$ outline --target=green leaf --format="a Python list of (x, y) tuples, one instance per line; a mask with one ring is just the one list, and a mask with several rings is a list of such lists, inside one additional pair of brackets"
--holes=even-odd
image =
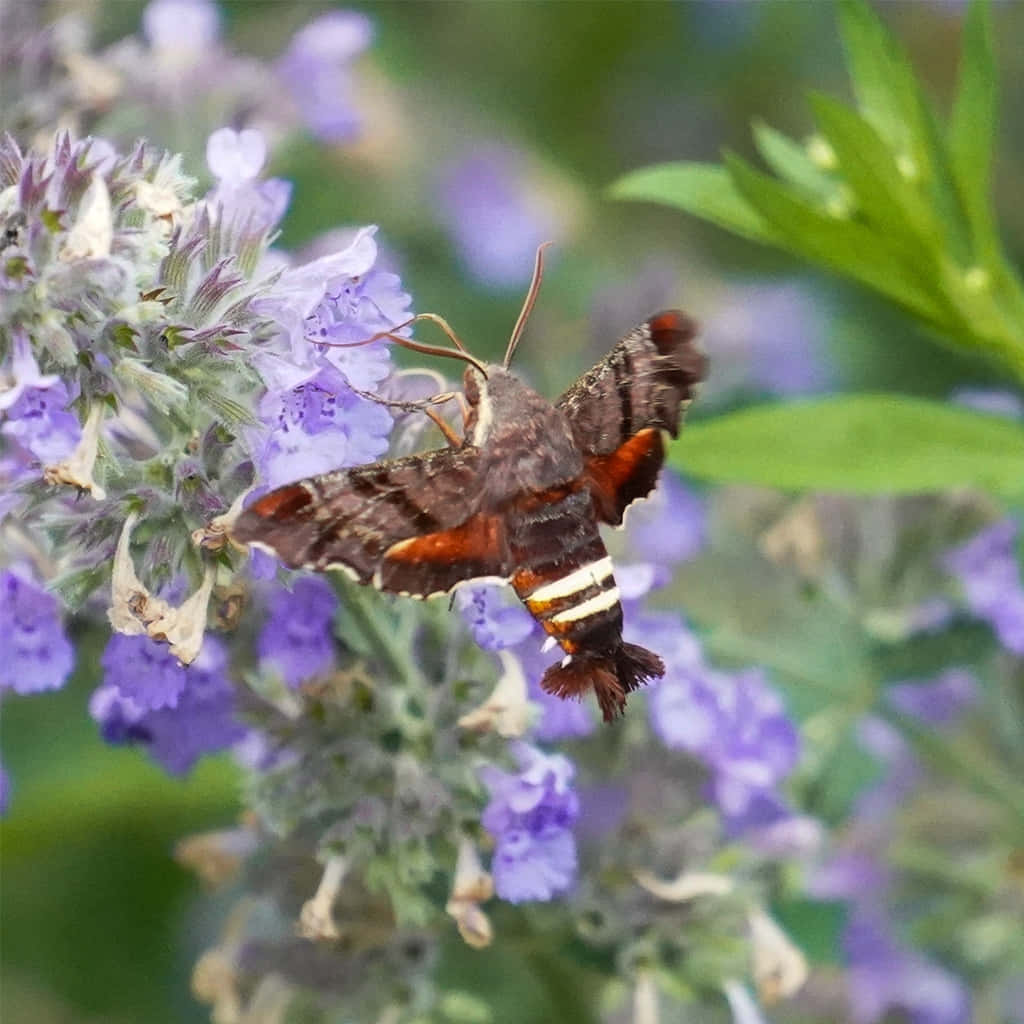
[(844, 0), (840, 5), (840, 23), (849, 72), (860, 109), (887, 142), (896, 152), (905, 151), (915, 159), (924, 162), (927, 152), (923, 105), (918, 83), (906, 53), (865, 0)]
[(697, 215), (747, 238), (764, 243), (777, 243), (777, 239), (763, 220), (738, 193), (730, 176), (724, 168), (710, 164), (680, 162), (656, 165), (633, 172), (620, 179), (609, 188), (612, 198), (656, 202), (676, 207)]
[(842, 945), (841, 934), (845, 926), (848, 914), (846, 903), (805, 899), (793, 899), (772, 904), (772, 915), (798, 946), (812, 964), (835, 964), (839, 962)]
[(824, 198), (836, 190), (836, 181), (812, 161), (804, 147), (757, 118), (752, 125), (756, 145), (766, 163), (780, 177), (805, 190), (809, 195)]
[(847, 218), (837, 218), (806, 202), (790, 188), (755, 170), (735, 155), (726, 154), (726, 165), (740, 195), (760, 214), (777, 236), (776, 244), (798, 256), (852, 277), (892, 298), (930, 322), (941, 325), (949, 319), (943, 301), (935, 293), (918, 252), (886, 234)]
[(720, 482), (740, 482), (797, 491), (811, 490), (866, 494), (928, 493), (970, 485), (1011, 499), (1024, 493), (1024, 425), (1014, 421), (932, 401), (894, 395), (868, 394), (760, 406), (689, 426), (671, 449), (670, 464), (690, 475)]
[(989, 194), (997, 112), (996, 70), (993, 49), (993, 35), (989, 5), (984, 2), (974, 2), (969, 6), (964, 27), (964, 38), (957, 90), (950, 121), (948, 140), (953, 175), (968, 217), (977, 254), (981, 263), (997, 258), (1000, 250), (992, 213)]
[(942, 231), (918, 188), (901, 175), (892, 152), (871, 124), (848, 107), (826, 96), (818, 94), (811, 97), (812, 106), (822, 132), (836, 154), (842, 178), (856, 196), (858, 208), (881, 232), (896, 233), (923, 258), (928, 259), (942, 253)]

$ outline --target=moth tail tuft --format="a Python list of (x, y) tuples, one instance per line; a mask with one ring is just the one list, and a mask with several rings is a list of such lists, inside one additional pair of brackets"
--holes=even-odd
[(574, 655), (565, 663), (556, 664), (548, 668), (541, 681), (542, 690), (564, 699), (579, 699), (588, 689), (593, 688), (605, 721), (609, 722), (624, 712), (626, 705), (626, 696), (651, 678), (663, 676), (665, 670), (663, 662), (658, 656), (638, 645), (622, 643), (614, 652), (597, 655)]

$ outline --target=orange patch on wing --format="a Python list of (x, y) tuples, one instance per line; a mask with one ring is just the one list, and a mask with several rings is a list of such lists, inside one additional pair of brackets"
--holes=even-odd
[(605, 521), (615, 524), (621, 522), (623, 509), (634, 499), (645, 496), (653, 489), (664, 457), (664, 449), (661, 433), (658, 429), (648, 428), (639, 432), (610, 454), (587, 459), (586, 472), (590, 482), (592, 494), (599, 513)]
[(280, 521), (289, 519), (312, 502), (312, 496), (306, 488), (296, 484), (279, 488), (262, 497), (247, 509), (246, 513), (252, 513), (262, 518)]
[(410, 538), (395, 543), (386, 551), (385, 558), (388, 562), (412, 564), (433, 563), (459, 563), (470, 562), (497, 566), (504, 562), (504, 542), (501, 519), (492, 516), (476, 515), (459, 526), (452, 529)]

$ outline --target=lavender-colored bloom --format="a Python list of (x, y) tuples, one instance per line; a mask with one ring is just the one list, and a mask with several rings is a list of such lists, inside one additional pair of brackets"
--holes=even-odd
[(142, 16), (143, 33), (151, 47), (166, 54), (200, 54), (219, 38), (219, 9), (212, 0), (151, 0), (144, 10)]
[(0, 433), (16, 442), (39, 462), (46, 463), (56, 462), (70, 454), (82, 434), (78, 420), (67, 408), (70, 398), (66, 385), (55, 375), (41, 374), (27, 334), (20, 328), (12, 331), (11, 362), (0, 375), (0, 413), (2, 417)]
[(59, 688), (64, 684), (74, 665), (73, 649), (62, 627), (60, 607), (55, 597), (37, 585), (27, 571), (6, 569), (0, 572), (0, 635), (3, 639), (4, 656), (0, 661), (0, 690), (9, 689), (20, 694), (28, 694)]
[(470, 273), (485, 285), (497, 288), (515, 288), (529, 282), (537, 247), (544, 241), (561, 237), (561, 226), (538, 192), (528, 183), (522, 155), (509, 147), (494, 143), (484, 143), (469, 151), (446, 170), (440, 189), (440, 215), (453, 239), (462, 262)]
[(960, 579), (969, 609), (977, 616), (990, 624), (1004, 647), (1015, 654), (1024, 654), (1024, 589), (1015, 550), (1018, 527), (1014, 519), (1006, 518), (986, 527), (966, 543), (947, 554), (944, 564)]
[(227, 651), (222, 641), (208, 636), (197, 659), (185, 669), (185, 689), (175, 707), (149, 712), (136, 725), (136, 731), (144, 731), (146, 745), (151, 756), (172, 775), (186, 774), (202, 755), (223, 750), (244, 738), (246, 730), (234, 715), (235, 708), (234, 691), (227, 677)]
[(569, 889), (574, 884), (577, 865), (575, 841), (571, 829), (579, 815), (579, 801), (571, 786), (574, 770), (572, 763), (562, 755), (548, 755), (524, 742), (514, 742), (510, 748), (519, 765), (519, 772), (509, 773), (489, 764), (480, 770), (481, 779), (490, 791), (491, 799), (482, 815), (481, 822), (496, 840), (492, 868), (496, 894), (513, 903), (549, 899)]
[(40, 464), (55, 463), (71, 454), (81, 437), (81, 428), (77, 417), (67, 411), (69, 400), (67, 389), (62, 381), (49, 386), (28, 388), (6, 409), (0, 429), (0, 433), (14, 441)]
[(970, 995), (964, 983), (950, 972), (898, 944), (890, 932), (887, 923), (878, 912), (858, 909), (852, 916), (844, 932), (843, 944), (848, 963), (848, 990), (853, 1020), (859, 1024), (870, 1024), (885, 1019), (888, 1012), (902, 1013), (911, 1024), (964, 1024), (971, 1019)]
[(951, 396), (952, 401), (980, 412), (1016, 419), (1024, 418), (1024, 400), (1019, 395), (1006, 391), (965, 388), (955, 391)]
[(627, 541), (631, 550), (639, 557), (657, 565), (673, 565), (691, 558), (703, 547), (706, 535), (706, 512), (703, 500), (676, 474), (667, 469), (662, 471), (658, 486), (646, 500), (630, 506), (626, 518)]
[(360, 397), (352, 391), (339, 371), (327, 364), (313, 378), (288, 391), (270, 392), (262, 399), (259, 409), (261, 419), (272, 427), (255, 459), (262, 481), (272, 488), (300, 477), (374, 461), (387, 450), (392, 421), (386, 406)]
[(371, 44), (373, 33), (372, 23), (366, 16), (354, 11), (332, 11), (319, 16), (297, 32), (277, 64), (277, 71), (282, 81), (291, 94), (301, 115), (314, 135), (327, 142), (345, 142), (357, 136), (362, 122), (352, 106), (350, 63)]
[(507, 588), (484, 584), (461, 588), (456, 595), (456, 603), (477, 644), (485, 650), (492, 651), (516, 646), (535, 632), (536, 624), (529, 612), (519, 603), (514, 604), (508, 598)]
[(964, 711), (976, 702), (978, 695), (978, 685), (972, 673), (968, 669), (952, 668), (945, 671), (930, 682), (909, 682), (893, 684), (886, 689), (886, 698), (893, 707), (930, 725), (948, 725), (956, 721)]
[(292, 590), (276, 589), (272, 596), (270, 614), (259, 636), (258, 649), (260, 658), (274, 667), (289, 686), (295, 687), (334, 666), (335, 651), (331, 626), (337, 607), (337, 597), (328, 583), (320, 578), (304, 577), (295, 580)]
[(820, 299), (801, 284), (788, 283), (734, 287), (724, 296), (717, 312), (708, 318), (704, 325), (703, 336), (708, 349), (714, 353), (706, 389), (715, 395), (739, 389), (766, 391), (777, 395), (797, 395), (818, 392), (829, 386), (830, 375), (819, 341), (827, 335), (827, 318), (821, 308)]
[(89, 707), (91, 716), (99, 723), (103, 738), (110, 744), (140, 743), (170, 774), (182, 775), (188, 772), (201, 755), (225, 749), (244, 738), (246, 730), (234, 717), (234, 692), (226, 676), (227, 650), (223, 642), (214, 637), (207, 637), (196, 661), (182, 670), (185, 686), (175, 705), (147, 711), (136, 699), (125, 696), (118, 685), (107, 680), (92, 694)]
[(209, 168), (217, 180), (217, 186), (206, 196), (206, 202), (220, 211), (220, 218), (246, 232), (270, 232), (279, 224), (287, 208), (291, 193), (291, 184), (283, 179), (259, 180), (259, 174), (267, 158), (267, 144), (262, 134), (253, 128), (237, 132), (229, 127), (212, 132), (207, 142), (206, 155)]
[(721, 690), (722, 729), (709, 752), (713, 771), (712, 787), (716, 801), (726, 818), (737, 818), (747, 813), (751, 803), (767, 790), (772, 790), (794, 769), (799, 758), (800, 740), (795, 726), (786, 715), (780, 698), (769, 687), (761, 669), (750, 669), (731, 677), (731, 686)]
[(143, 635), (127, 635), (114, 632), (101, 658), (104, 675), (104, 684), (115, 689), (120, 697), (129, 699), (141, 712), (176, 706), (186, 686), (186, 672), (179, 660), (171, 654), (168, 646)]

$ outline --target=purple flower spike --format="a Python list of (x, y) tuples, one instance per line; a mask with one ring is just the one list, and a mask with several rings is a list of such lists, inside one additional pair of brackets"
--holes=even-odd
[(169, 53), (187, 53), (199, 55), (219, 38), (219, 12), (216, 4), (210, 0), (152, 0), (143, 11), (142, 18), (143, 33), (153, 50)]
[(1015, 550), (1018, 528), (1015, 520), (1007, 518), (999, 521), (982, 530), (966, 543), (946, 555), (946, 565), (959, 579), (964, 591), (967, 605), (976, 616), (989, 622), (1005, 649), (1016, 654), (1024, 654), (1024, 589)]
[(562, 755), (548, 755), (524, 742), (509, 745), (520, 767), (519, 773), (509, 773), (488, 764), (480, 770), (480, 777), (492, 795), (482, 817), (482, 823), (495, 839), (492, 872), (497, 896), (514, 903), (549, 899), (571, 888), (575, 880), (577, 864), (575, 840), (571, 830), (579, 814), (579, 801), (571, 786), (574, 770), (572, 763)]
[(364, 15), (351, 11), (332, 11), (318, 17), (297, 32), (278, 63), (278, 72), (311, 132), (323, 141), (335, 143), (349, 141), (359, 133), (361, 121), (352, 104), (351, 76), (348, 65), (371, 44), (373, 33), (372, 22)]
[(27, 572), (4, 570), (0, 575), (0, 635), (3, 639), (4, 656), (0, 661), (0, 690), (9, 689), (20, 694), (28, 694), (59, 688), (64, 684), (74, 665), (73, 649), (62, 627), (60, 606), (55, 597), (35, 584)]
[(899, 945), (889, 931), (887, 923), (878, 913), (861, 909), (852, 916), (844, 934), (844, 948), (849, 965), (848, 988), (852, 1019), (858, 1024), (869, 1024), (886, 1019), (890, 1011), (901, 1013), (910, 1024), (966, 1024), (971, 1018), (970, 996), (964, 983), (952, 973)]
[(335, 651), (331, 626), (337, 607), (337, 597), (327, 582), (318, 578), (303, 577), (296, 580), (291, 591), (278, 588), (271, 599), (271, 613), (259, 637), (258, 650), (260, 657), (278, 670), (288, 686), (297, 687), (307, 680), (329, 669), (334, 663)]
[(186, 675), (184, 667), (166, 646), (144, 635), (129, 635), (114, 633), (100, 659), (104, 672), (104, 684), (115, 689), (120, 697), (129, 699), (142, 712), (176, 706), (185, 688)]
[(501, 144), (483, 144), (468, 152), (446, 172), (440, 191), (441, 217), (452, 236), (462, 261), (471, 274), (487, 286), (505, 289), (518, 287), (529, 281), (536, 249), (543, 241), (559, 237), (562, 233), (560, 225), (527, 181), (521, 154)]
[(534, 632), (536, 625), (529, 613), (519, 604), (514, 605), (507, 599), (504, 588), (484, 584), (460, 589), (456, 595), (456, 603), (477, 644), (485, 650), (492, 651), (512, 647), (522, 642)]
[(674, 565), (694, 557), (704, 545), (706, 534), (706, 512), (703, 500), (673, 472), (664, 469), (657, 487), (646, 501), (631, 506), (626, 517), (627, 543), (637, 557), (658, 565)]
[(961, 668), (951, 668), (942, 673), (929, 683), (916, 683), (910, 682), (894, 684), (887, 688), (886, 697), (893, 707), (930, 725), (948, 725), (954, 723), (966, 709), (975, 703), (978, 697), (978, 686), (972, 672)]
[(223, 750), (244, 738), (246, 730), (234, 716), (235, 706), (234, 691), (227, 677), (227, 651), (222, 641), (208, 635), (198, 658), (185, 670), (186, 681), (185, 689), (176, 707), (149, 712), (135, 727), (144, 731), (149, 754), (171, 774), (182, 775), (188, 772), (202, 755)]

